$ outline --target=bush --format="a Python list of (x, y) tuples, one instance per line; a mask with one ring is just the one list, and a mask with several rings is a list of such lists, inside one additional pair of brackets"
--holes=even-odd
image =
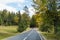
[(43, 24), (39, 27), (39, 31), (40, 30), (43, 32), (53, 32), (53, 26), (48, 24)]

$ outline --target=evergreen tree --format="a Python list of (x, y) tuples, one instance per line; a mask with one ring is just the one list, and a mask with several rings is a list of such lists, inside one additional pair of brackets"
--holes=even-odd
[(31, 19), (30, 26), (30, 27), (34, 28), (32, 27), (36, 27), (36, 22), (35, 15), (33, 15)]

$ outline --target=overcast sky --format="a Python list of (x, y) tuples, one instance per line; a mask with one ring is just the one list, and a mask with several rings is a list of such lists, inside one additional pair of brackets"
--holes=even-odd
[(30, 15), (34, 14), (34, 8), (30, 5), (33, 4), (32, 0), (0, 0), (0, 10), (7, 9), (9, 11), (11, 11), (16, 12), (20, 10), (22, 14), (24, 6), (26, 5), (29, 9), (30, 13), (29, 12)]

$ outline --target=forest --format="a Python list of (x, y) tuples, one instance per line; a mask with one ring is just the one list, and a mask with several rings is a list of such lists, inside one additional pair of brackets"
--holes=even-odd
[[(14, 25), (18, 26), (17, 31), (18, 32), (22, 32), (28, 28), (28, 27), (33, 28), (38, 28), (39, 30), (39, 31), (48, 33), (52, 33), (52, 34), (56, 35), (56, 37), (55, 36), (53, 37), (57, 38), (57, 40), (60, 40), (59, 38), (60, 37), (60, 11), (58, 7), (57, 6), (56, 1), (58, 0), (36, 0), (38, 1), (33, 0), (34, 4), (34, 5), (31, 6), (34, 7), (35, 11), (34, 16), (33, 14), (31, 18), (29, 15), (28, 7), (26, 5), (23, 10), (25, 11), (22, 15), (20, 11), (19, 11), (15, 13), (13, 12), (9, 12), (9, 11), (5, 9), (2, 11), (0, 11), (0, 25), (3, 26), (14, 26)], [(46, 36), (47, 34), (43, 34), (45, 33), (42, 34)], [(51, 34), (48, 34), (48, 36), (49, 35)], [(59, 37), (57, 37), (58, 36), (59, 34)]]

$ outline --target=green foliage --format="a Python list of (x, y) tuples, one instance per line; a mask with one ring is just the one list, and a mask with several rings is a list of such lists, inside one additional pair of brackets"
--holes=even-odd
[(10, 12), (6, 10), (2, 10), (4, 11), (0, 11), (0, 25), (6, 25), (4, 26), (11, 25), (18, 25), (18, 22), (19, 18), (17, 14), (19, 13), (14, 14), (16, 13), (12, 12)]
[[(33, 2), (36, 4), (36, 6), (34, 6), (35, 9), (38, 10), (39, 13), (42, 14), (40, 15), (40, 18), (44, 19), (42, 20), (42, 25), (41, 22), (40, 23), (41, 24), (40, 26), (39, 29), (41, 29), (42, 31), (49, 31), (50, 32), (50, 30), (52, 31), (54, 29), (54, 32), (57, 33), (58, 20), (59, 20), (58, 14), (56, 9), (57, 9), (57, 6), (56, 6), (56, 0), (49, 0), (49, 1), (48, 0), (37, 0)], [(54, 26), (52, 27), (52, 25)], [(39, 5), (37, 6), (37, 5)], [(54, 28), (52, 29), (52, 28)], [(47, 6), (48, 6), (48, 7)], [(36, 8), (35, 7), (36, 7)], [(37, 9), (36, 8), (37, 8)]]
[(25, 30), (27, 30), (25, 29), (29, 26), (30, 22), (30, 18), (28, 14), (24, 13), (21, 15), (21, 17), (18, 27), (19, 25), (18, 30), (19, 32), (23, 32)]
[(42, 24), (41, 26), (40, 24), (39, 30), (41, 30), (43, 32), (53, 33), (54, 32), (54, 28), (53, 25), (47, 24)]
[(36, 22), (35, 15), (33, 15), (31, 19), (30, 26), (31, 27), (36, 27)]
[(21, 24), (20, 22), (18, 26), (20, 26), (18, 28), (18, 32), (22, 32), (26, 29), (24, 28), (25, 26), (21, 21)]
[(4, 11), (0, 11), (0, 25), (10, 26), (13, 25), (18, 25), (18, 29), (16, 29), (20, 32), (25, 31), (23, 30), (27, 30), (26, 29), (30, 24), (30, 18), (28, 14), (27, 10), (25, 10), (26, 12), (22, 14), (21, 15), (19, 10), (17, 13), (6, 11), (8, 10), (2, 10)]
[(17, 30), (19, 31), (17, 32), (24, 32), (22, 31), (26, 30), (26, 27), (27, 29), (30, 24), (30, 18), (28, 13), (29, 13), (27, 6), (25, 6), (24, 9), (25, 12), (24, 12), (21, 16), (19, 11), (19, 22), (18, 26), (19, 26)]

